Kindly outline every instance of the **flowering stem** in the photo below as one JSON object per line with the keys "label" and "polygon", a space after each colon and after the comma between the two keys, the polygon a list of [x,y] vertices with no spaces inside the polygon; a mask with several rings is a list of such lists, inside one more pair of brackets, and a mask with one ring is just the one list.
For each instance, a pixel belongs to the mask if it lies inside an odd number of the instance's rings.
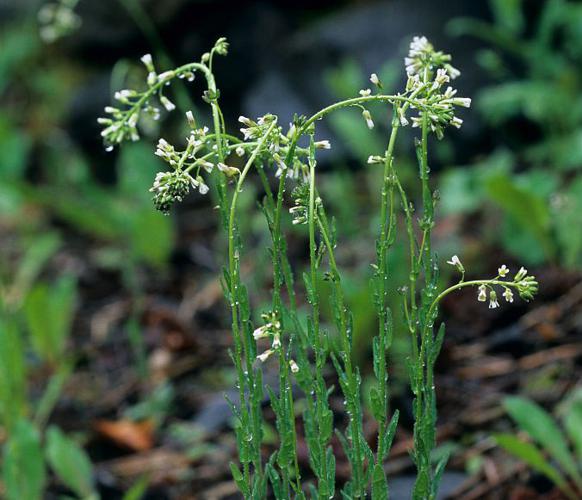
{"label": "flowering stem", "polygon": [[327,250],[337,304],[336,309],[339,320],[340,340],[342,349],[340,355],[343,362],[344,372],[338,373],[340,380],[345,379],[341,385],[345,396],[350,425],[350,434],[352,442],[351,456],[353,480],[353,494],[356,499],[364,496],[363,471],[363,452],[361,442],[361,413],[358,376],[352,366],[352,342],[349,321],[347,317],[347,308],[341,283],[341,277],[335,257],[334,246],[329,235],[329,224],[324,210],[321,206],[317,214],[317,220],[323,240]]}
{"label": "flowering stem", "polygon": [[[241,431],[251,433],[252,446],[254,453],[253,461],[256,473],[260,477],[262,473],[260,450],[261,432],[260,401],[256,396],[257,389],[262,391],[262,387],[257,387],[257,380],[254,379],[253,356],[251,349],[252,336],[244,336],[242,330],[247,327],[242,325],[239,316],[241,301],[246,299],[242,296],[243,292],[240,288],[240,271],[238,249],[238,238],[235,234],[236,208],[239,194],[248,172],[265,144],[270,133],[276,124],[274,120],[268,130],[258,143],[245,165],[239,177],[232,197],[228,222],[228,240],[229,288],[233,335],[235,344],[235,353],[234,360],[237,370],[239,390],[241,405],[242,425],[249,425],[246,407],[245,388],[248,385],[251,400],[250,409],[251,426]],[[246,365],[244,371],[241,362],[244,355]],[[249,487],[251,487],[250,477],[245,467]]]}
{"label": "flowering stem", "polygon": [[484,286],[496,285],[506,287],[518,288],[518,284],[515,282],[504,281],[496,279],[489,280],[480,280],[462,281],[446,289],[436,297],[430,306],[427,316],[430,317],[435,314],[437,308],[442,299],[452,292],[465,287],[486,285]]}
{"label": "flowering stem", "polygon": [[383,179],[381,210],[381,232],[378,244],[377,295],[377,303],[379,318],[378,348],[374,354],[374,365],[377,366],[376,373],[378,381],[378,399],[379,407],[375,411],[378,421],[377,465],[381,465],[388,451],[385,441],[387,437],[386,431],[388,402],[386,363],[386,352],[391,342],[391,325],[388,324],[390,312],[387,305],[388,295],[388,265],[387,261],[389,245],[391,245],[392,233],[394,226],[394,185],[393,172],[394,148],[399,128],[399,122],[396,117],[392,121],[392,128],[385,157]]}

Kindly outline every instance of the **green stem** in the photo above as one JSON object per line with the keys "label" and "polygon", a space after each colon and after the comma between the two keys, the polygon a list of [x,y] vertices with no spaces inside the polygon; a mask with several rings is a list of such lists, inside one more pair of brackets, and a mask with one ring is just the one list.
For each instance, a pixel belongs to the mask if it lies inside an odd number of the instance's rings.
{"label": "green stem", "polygon": [[[246,378],[250,378],[253,371],[253,360],[250,354],[250,346],[246,345],[246,341],[239,324],[239,309],[240,305],[239,294],[239,273],[237,239],[235,235],[235,226],[237,202],[245,179],[250,169],[267,140],[276,123],[274,120],[265,134],[258,143],[245,165],[239,177],[232,197],[228,222],[228,257],[230,280],[230,293],[233,335],[235,343],[235,363],[237,370],[239,389],[239,395],[241,399],[241,408],[244,407]],[[258,453],[254,458],[255,470],[260,477],[262,473],[260,454],[260,443],[255,443],[255,447]],[[259,420],[256,414],[261,408],[254,408],[255,404],[251,404],[251,416],[253,423]],[[260,429],[254,428],[252,438],[260,440]],[[243,354],[245,358],[247,375],[243,372],[241,361]],[[255,389],[249,383],[249,391],[251,392]]]}
{"label": "green stem", "polygon": [[381,230],[378,253],[378,282],[379,320],[379,360],[375,360],[379,365],[378,382],[379,397],[383,410],[379,413],[378,430],[377,463],[381,464],[383,460],[382,451],[385,447],[385,430],[387,423],[388,400],[386,362],[386,351],[389,347],[387,336],[387,321],[388,317],[387,304],[387,283],[388,279],[387,262],[387,254],[393,226],[394,208],[393,197],[394,189],[393,170],[394,148],[400,122],[396,119],[393,124],[385,157],[383,180],[381,210]]}
{"label": "green stem", "polygon": [[342,358],[349,391],[345,396],[350,422],[350,430],[353,447],[353,471],[354,497],[359,498],[364,495],[363,474],[363,456],[360,432],[360,409],[358,397],[359,391],[357,385],[357,378],[352,365],[352,351],[351,336],[348,330],[348,321],[346,317],[346,305],[341,282],[341,276],[336,262],[334,248],[328,231],[329,225],[322,206],[318,213],[318,225],[328,253],[330,267],[336,292],[340,322],[340,340],[342,344]]}
{"label": "green stem", "polygon": [[316,230],[316,213],[315,201],[316,197],[315,176],[315,165],[313,137],[311,135],[311,148],[310,161],[308,222],[309,232],[309,242],[310,264],[311,297],[313,338],[315,359],[315,377],[317,390],[315,404],[316,422],[320,431],[318,451],[321,470],[318,479],[320,498],[329,498],[328,471],[326,456],[327,443],[325,442],[326,438],[322,432],[327,395],[320,389],[326,387],[322,371],[325,360],[325,354],[322,347],[320,327],[320,313],[318,287]]}

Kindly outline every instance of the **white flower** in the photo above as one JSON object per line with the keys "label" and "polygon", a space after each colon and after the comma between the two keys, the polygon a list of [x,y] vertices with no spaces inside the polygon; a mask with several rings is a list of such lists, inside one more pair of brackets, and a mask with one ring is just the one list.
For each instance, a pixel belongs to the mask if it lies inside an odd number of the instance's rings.
{"label": "white flower", "polygon": [[363,97],[367,97],[371,95],[371,89],[363,89],[359,91],[359,94]]}
{"label": "white flower", "polygon": [[161,103],[168,112],[169,112],[173,111],[176,107],[174,103],[170,101],[167,97],[163,96],[160,96],[160,101]]}
{"label": "white flower", "polygon": [[374,84],[375,85],[380,85],[380,81],[376,73],[372,73],[370,77],[370,82]]}
{"label": "white flower", "polygon": [[464,267],[459,258],[457,255],[453,255],[451,259],[446,263],[456,267],[459,271],[459,272],[464,273],[465,271]]}
{"label": "white flower", "polygon": [[194,116],[192,111],[187,111],[186,113],[186,117],[190,127],[193,128],[195,127],[195,121]]}
{"label": "white flower", "polygon": [[256,340],[267,337],[269,335],[268,333],[268,329],[270,325],[271,324],[266,324],[268,325],[263,325],[254,330],[253,334],[253,338]]}
{"label": "white flower", "polygon": [[412,41],[409,47],[409,57],[413,57],[421,54],[428,51],[432,48],[431,44],[425,36],[414,36]]}
{"label": "white flower", "polygon": [[461,263],[459,257],[456,255],[453,255],[452,259],[446,262],[449,264],[455,266],[461,265]]}
{"label": "white flower", "polygon": [[489,309],[494,309],[499,307],[499,303],[498,301],[496,292],[493,290],[491,290],[489,298],[490,302],[489,303]]}
{"label": "white flower", "polygon": [[151,71],[148,73],[147,80],[147,84],[150,86],[152,86],[156,84],[158,79],[158,76],[155,71]]}
{"label": "white flower", "polygon": [[278,349],[281,347],[281,343],[279,334],[277,333],[275,333],[274,338],[272,344],[272,349]]}
{"label": "white flower", "polygon": [[500,277],[505,277],[509,272],[509,270],[505,264],[504,264],[499,268],[498,269],[498,273]]}
{"label": "white flower", "polygon": [[373,129],[374,127],[374,123],[371,116],[370,112],[366,109],[365,108],[361,115],[363,116],[369,129]]}
{"label": "white flower", "polygon": [[267,350],[261,354],[257,355],[257,359],[263,363],[275,352],[271,349],[269,349]]}
{"label": "white flower", "polygon": [[201,160],[200,163],[203,169],[209,173],[211,173],[214,167],[214,164],[210,162],[205,160]]}
{"label": "white flower", "polygon": [[406,71],[409,76],[414,75],[419,73],[427,63],[428,57],[434,50],[432,44],[423,36],[421,37],[415,36],[410,44],[408,56],[404,60],[406,68]]}
{"label": "white flower", "polygon": [[166,80],[168,80],[174,77],[175,75],[175,71],[171,70],[162,73],[158,75],[158,82],[162,82]]}
{"label": "white flower", "polygon": [[447,64],[446,67],[448,71],[451,78],[451,79],[455,79],[460,76],[461,72],[456,68],[455,68],[449,64]]}
{"label": "white flower", "polygon": [[140,60],[145,65],[148,70],[149,71],[153,71],[153,59],[150,53],[143,55]]}
{"label": "white flower", "polygon": [[370,155],[368,158],[367,163],[370,164],[379,164],[384,163],[385,159],[384,157],[377,155]]}
{"label": "white flower", "polygon": [[223,163],[218,163],[217,166],[218,170],[222,172],[228,177],[232,177],[240,173],[239,169],[235,168],[236,167],[231,167]]}
{"label": "white flower", "polygon": [[453,118],[450,123],[453,126],[460,129],[463,122],[463,120],[457,117],[453,117]]}
{"label": "white flower", "polygon": [[249,127],[254,125],[254,122],[250,119],[247,117],[241,115],[240,117],[239,115],[238,121],[243,124],[249,126]]}
{"label": "white flower", "polygon": [[245,152],[245,150],[242,146],[238,146],[235,150],[236,154],[240,157],[244,156]]}
{"label": "white flower", "polygon": [[521,267],[517,273],[514,278],[514,281],[520,282],[527,274],[527,270],[523,267]]}
{"label": "white flower", "polygon": [[456,98],[452,100],[452,104],[468,108],[471,106],[471,98],[467,98],[459,97],[461,98]]}
{"label": "white flower", "polygon": [[402,108],[398,108],[398,114],[400,123],[402,126],[406,126],[410,123],[409,122],[405,116],[403,111]]}
{"label": "white flower", "polygon": [[290,360],[289,363],[290,368],[292,373],[297,373],[299,372],[299,368],[297,364],[294,360]]}
{"label": "white flower", "polygon": [[320,141],[316,141],[314,144],[316,149],[331,149],[331,145],[329,140],[322,140]]}
{"label": "white flower", "polygon": [[508,288],[506,288],[503,294],[503,295],[507,302],[511,303],[514,301],[513,292]]}
{"label": "white flower", "polygon": [[447,70],[440,67],[437,71],[433,84],[432,88],[434,90],[440,87],[445,83],[448,83],[450,80],[448,73],[447,75]]}
{"label": "white flower", "polygon": [[481,285],[478,289],[479,293],[478,294],[478,301],[483,302],[485,302],[487,299],[487,288],[485,285]]}

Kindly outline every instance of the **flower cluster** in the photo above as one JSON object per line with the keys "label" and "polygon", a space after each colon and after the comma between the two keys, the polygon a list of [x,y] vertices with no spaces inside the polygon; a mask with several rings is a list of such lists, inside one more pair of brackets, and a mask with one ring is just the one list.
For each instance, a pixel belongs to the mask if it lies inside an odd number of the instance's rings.
{"label": "flower cluster", "polygon": [[[288,178],[307,182],[309,169],[307,163],[307,158],[310,150],[295,145],[291,163],[288,165],[285,161],[292,143],[301,126],[301,119],[296,117],[293,123],[290,123],[288,131],[284,133],[282,127],[278,126],[272,129],[266,142],[265,150],[262,155],[269,163],[273,163],[276,168],[275,176],[279,177],[283,175]],[[240,128],[244,141],[250,144],[266,134],[267,130],[273,121],[277,119],[274,115],[268,114],[253,120],[244,116],[239,116],[239,122],[244,126]],[[331,149],[331,143],[327,140],[314,141],[315,149]]]}
{"label": "flower cluster", "polygon": [[[451,56],[435,50],[432,44],[424,37],[415,37],[410,45],[409,55],[405,59],[405,63],[408,79],[405,92],[400,96],[407,97],[407,101],[401,103],[395,102],[396,110],[400,125],[405,126],[412,122],[412,127],[420,127],[426,119],[429,128],[440,140],[443,136],[445,127],[450,126],[460,128],[463,122],[456,114],[456,107],[471,107],[471,98],[456,97],[457,91],[450,86],[444,86],[461,74],[450,64]],[[365,109],[363,115],[369,127],[373,127],[373,122],[369,113]],[[369,80],[380,89],[381,83],[376,75],[372,74]],[[409,108],[418,110],[418,114],[408,119],[406,113]],[[362,96],[368,96],[371,90],[367,89],[360,92]]]}
{"label": "flower cluster", "polygon": [[265,338],[271,339],[271,347],[260,354],[256,356],[259,361],[264,362],[275,352],[281,348],[281,324],[275,312],[271,311],[260,316],[265,323],[253,331],[253,337],[256,341]]}
{"label": "flower cluster", "polygon": [[440,51],[435,51],[433,46],[425,36],[415,36],[410,44],[408,56],[404,60],[406,71],[409,77],[420,75],[425,72],[431,71],[435,68],[442,67],[448,72],[453,79],[459,76],[460,72],[450,64],[451,56]]}
{"label": "flower cluster", "polygon": [[[210,191],[201,174],[203,170],[210,174],[216,165],[206,159],[214,155],[213,146],[209,146],[208,128],[195,128],[195,121],[190,111],[185,114],[192,129],[190,134],[187,138],[187,148],[183,151],[177,151],[175,147],[162,138],[159,139],[155,154],[170,165],[173,171],[159,173],[156,177],[154,184],[150,191],[154,193],[153,201],[156,208],[164,213],[168,213],[172,205],[183,200],[191,188],[196,189],[203,195]],[[217,168],[224,171],[234,168],[218,163]],[[210,148],[210,152],[200,156],[199,153],[204,152]]]}
{"label": "flower cluster", "polygon": [[[522,266],[511,281],[506,280],[511,270],[504,264],[498,268],[498,274],[494,279],[473,281],[466,283],[468,285],[478,285],[478,292],[477,299],[480,303],[489,301],[489,308],[494,309],[500,307],[496,287],[503,289],[502,295],[506,302],[511,303],[514,301],[514,294],[512,288],[516,289],[520,297],[524,300],[528,301],[533,299],[538,290],[538,283],[534,276],[528,275],[528,271]],[[465,270],[458,256],[454,255],[447,263],[455,267],[462,274],[462,278],[457,287],[464,285],[463,281]]]}
{"label": "flower cluster", "polygon": [[40,36],[46,43],[51,43],[61,38],[69,35],[81,26],[81,18],[73,11],[79,0],[59,0],[59,1],[45,4],[38,12],[38,18],[40,25]]}
{"label": "flower cluster", "polygon": [[[309,213],[309,199],[310,193],[309,184],[305,183],[300,183],[293,191],[294,206],[288,210],[293,217],[292,223],[295,225],[303,225],[308,223]],[[323,203],[320,197],[315,197],[315,211],[317,212],[318,207]]]}
{"label": "flower cluster", "polygon": [[184,79],[188,81],[194,81],[195,64],[186,65],[174,70],[158,73],[155,68],[151,54],[146,54],[140,59],[147,71],[146,83],[147,87],[144,91],[129,89],[117,91],[114,95],[115,100],[119,103],[118,106],[109,106],[104,109],[107,116],[98,118],[98,123],[105,127],[101,133],[107,150],[112,150],[114,146],[128,140],[136,141],[140,138],[137,127],[143,112],[152,119],[157,121],[160,117],[162,107],[168,112],[173,111],[177,106],[163,93],[164,87],[168,86],[174,78]]}
{"label": "flower cluster", "polygon": [[154,183],[150,191],[154,193],[153,200],[155,208],[165,214],[168,214],[170,209],[174,203],[181,202],[188,193],[194,180],[186,173],[179,170],[171,172],[159,172],[156,176]]}

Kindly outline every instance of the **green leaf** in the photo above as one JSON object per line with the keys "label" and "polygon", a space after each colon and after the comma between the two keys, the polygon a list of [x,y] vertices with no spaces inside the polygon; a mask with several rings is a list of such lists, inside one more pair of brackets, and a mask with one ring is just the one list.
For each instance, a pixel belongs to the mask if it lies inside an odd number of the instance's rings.
{"label": "green leaf", "polygon": [[21,297],[25,297],[33,283],[49,259],[54,255],[61,245],[61,237],[55,232],[48,232],[34,238],[28,242],[29,247],[19,263],[12,287],[17,294]]}
{"label": "green leaf", "polygon": [[246,498],[250,495],[250,491],[248,486],[244,479],[242,474],[237,466],[231,461],[229,465],[230,467],[231,473],[235,482],[240,490]]}
{"label": "green leaf", "polygon": [[145,494],[148,486],[148,478],[144,476],[135,482],[127,492],[123,496],[123,500],[141,500]]}
{"label": "green leaf", "polygon": [[30,138],[22,132],[4,116],[0,116],[0,175],[2,176],[3,182],[7,180],[19,180],[23,178],[28,159],[31,143]]}
{"label": "green leaf", "polygon": [[174,247],[175,240],[174,227],[171,218],[165,216],[148,206],[140,210],[135,210],[131,219],[128,230],[129,232],[131,249],[134,257],[139,260],[160,268],[167,264],[171,253]]}
{"label": "green leaf", "polygon": [[91,496],[95,494],[93,486],[93,472],[92,465],[88,456],[84,450],[74,441],[66,436],[59,428],[52,426],[47,430],[46,441],[46,454],[47,460],[53,470],[62,482],[76,494],[82,498]]}
{"label": "green leaf", "polygon": [[506,410],[519,427],[525,431],[555,459],[564,469],[570,476],[578,481],[580,477],[578,472],[576,463],[569,450],[565,437],[552,417],[542,408],[534,402],[524,398],[515,396],[517,397],[509,397],[504,400],[504,406]]}
{"label": "green leaf", "polygon": [[372,500],[388,500],[388,485],[385,472],[382,466],[378,464],[374,465],[372,480]]}
{"label": "green leaf", "polygon": [[558,470],[549,464],[540,451],[535,445],[522,441],[513,435],[507,434],[500,434],[493,436],[499,445],[511,454],[522,460],[533,469],[549,478],[553,483],[562,488],[566,484],[565,480]]}
{"label": "green leaf", "polygon": [[62,276],[56,284],[50,287],[46,284],[38,284],[31,291],[25,301],[25,315],[28,329],[31,336],[32,345],[38,355],[46,361],[56,364],[65,351],[67,338],[70,332],[74,309],[76,288],[76,280],[70,276]]}
{"label": "green leaf", "polygon": [[494,201],[525,230],[534,236],[540,246],[544,251],[547,257],[552,258],[555,254],[555,247],[549,230],[550,214],[548,206],[544,199],[523,186],[519,186],[507,175],[497,175],[488,179],[486,186],[490,198]]}
{"label": "green leaf", "polygon": [[435,471],[432,486],[432,494],[431,498],[437,498],[441,480],[447,463],[449,459],[449,453],[446,453],[439,461],[435,469]]}
{"label": "green leaf", "polygon": [[564,421],[565,427],[571,440],[574,445],[579,461],[582,462],[582,401],[578,400],[573,402],[569,409]]}
{"label": "green leaf", "polygon": [[6,497],[7,500],[41,500],[46,482],[46,473],[44,464],[39,432],[31,423],[25,420],[19,420],[14,427],[9,439],[4,448],[3,463],[2,471]]}
{"label": "green leaf", "polygon": [[24,413],[26,398],[26,369],[21,334],[14,323],[8,319],[0,317],[0,423],[10,432],[13,425]]}
{"label": "green leaf", "polygon": [[490,0],[490,4],[496,23],[506,32],[516,35],[520,34],[523,30],[525,22],[522,10],[522,0]]}

